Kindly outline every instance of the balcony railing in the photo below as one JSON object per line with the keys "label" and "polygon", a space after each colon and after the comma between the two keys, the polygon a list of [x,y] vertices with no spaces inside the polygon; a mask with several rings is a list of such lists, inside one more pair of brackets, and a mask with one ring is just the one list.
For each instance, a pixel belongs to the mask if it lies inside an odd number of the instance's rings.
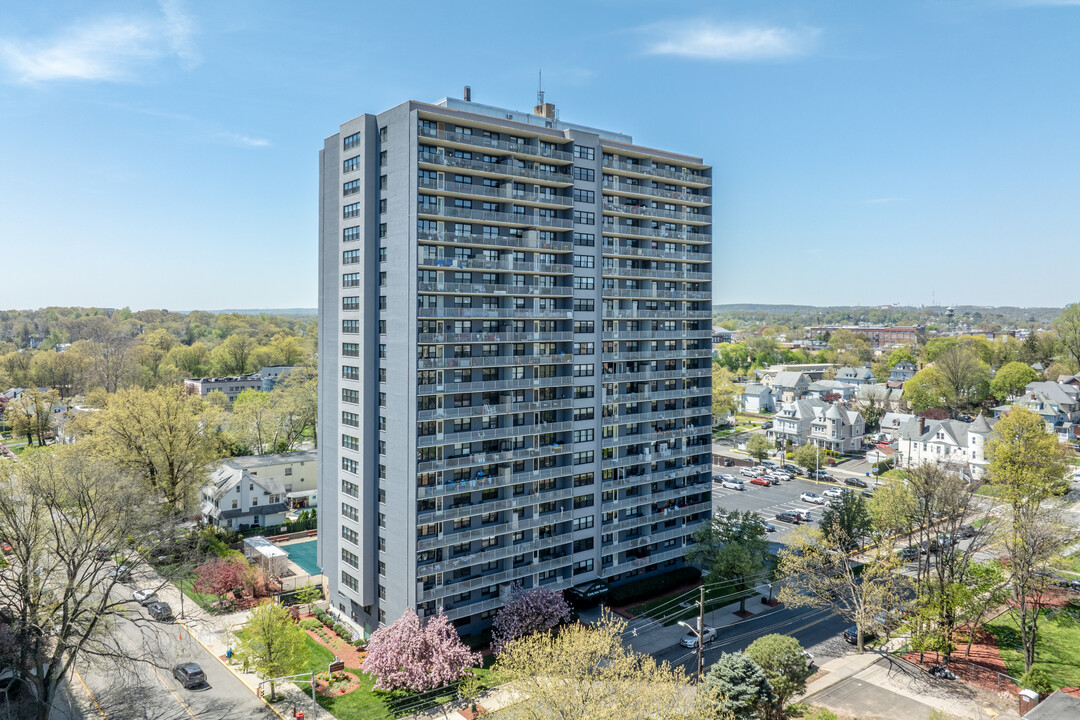
{"label": "balcony railing", "polygon": [[482,453],[475,453],[464,456],[417,463],[417,472],[423,472],[502,463],[567,454],[572,451],[572,444],[565,442],[542,447],[525,448],[513,450]]}
{"label": "balcony railing", "polygon": [[601,402],[605,404],[614,403],[630,403],[648,401],[656,401],[666,399],[711,395],[711,389],[707,387],[697,387],[695,388],[683,388],[675,390],[616,394],[603,394]]}
{"label": "balcony railing", "polygon": [[417,491],[417,498],[426,498],[437,497],[475,491],[495,487],[508,487],[515,484],[537,482],[554,478],[569,477],[573,472],[573,467],[569,465],[560,465],[534,470],[527,470],[519,472],[507,472],[457,481],[450,480],[432,485],[418,486]]}
{"label": "balcony railing", "polygon": [[417,447],[426,447],[492,440],[536,434],[566,432],[573,429],[573,421],[565,421],[480,430],[471,430],[459,432],[448,432],[418,436],[417,441]]}
{"label": "balcony railing", "polygon": [[647,350],[631,352],[602,353],[602,361],[608,362],[633,361],[646,361],[666,359],[711,357],[711,349],[685,349],[660,351],[656,350]]}
{"label": "balcony railing", "polygon": [[636,455],[629,455],[616,458],[609,458],[602,461],[602,469],[616,468],[663,461],[698,455],[704,455],[708,460],[702,464],[702,468],[711,468],[711,453],[710,446],[692,446],[658,451]]}
{"label": "balcony railing", "polygon": [[568,263],[542,263],[499,259],[499,260],[480,258],[464,258],[449,256],[422,256],[417,261],[419,267],[431,267],[449,269],[503,271],[522,273],[562,274],[567,275],[573,274],[573,266]]}
{"label": "balcony railing", "polygon": [[616,447],[635,444],[656,442],[706,434],[711,434],[711,422],[701,426],[691,426],[680,428],[650,432],[644,432],[607,438],[603,439],[603,447]]}
{"label": "balcony railing", "polygon": [[694,173],[688,169],[678,170],[672,170],[635,163],[631,163],[623,160],[604,158],[602,162],[603,167],[615,170],[636,173],[654,177],[666,178],[689,184],[709,186],[713,183],[710,177]]}
{"label": "balcony railing", "polygon": [[604,287],[602,291],[603,297],[640,298],[678,300],[704,300],[711,301],[712,295],[711,291],[666,290],[654,288],[647,289],[609,288]]}
{"label": "balcony railing", "polygon": [[486,283],[425,282],[418,282],[417,291],[427,293],[445,293],[463,295],[471,294],[476,295],[538,296],[570,297],[573,293],[571,286],[556,286],[522,285],[507,283],[490,284]]}
{"label": "balcony railing", "polygon": [[603,271],[603,277],[649,278],[668,279],[679,281],[712,281],[712,274],[708,272],[699,272],[687,270],[668,270],[646,269],[621,266],[604,266]]}
{"label": "balcony railing", "polygon": [[691,193],[681,190],[671,191],[644,185],[604,180],[602,184],[603,190],[624,194],[635,194],[686,203],[694,203],[702,205],[712,204],[710,196]]}
{"label": "balcony railing", "polygon": [[704,247],[693,245],[684,247],[678,250],[671,251],[661,248],[658,242],[653,243],[654,247],[640,247],[623,243],[619,244],[605,240],[602,249],[602,253],[607,256],[618,256],[656,258],[662,260],[701,263],[712,263],[712,252],[688,250],[687,247]]}
{"label": "balcony railing", "polygon": [[687,223],[704,224],[711,224],[711,216],[704,214],[689,211],[685,208],[675,211],[643,205],[634,205],[622,203],[617,203],[606,200],[602,203],[603,210],[609,213],[639,217],[664,219]]}
{"label": "balcony railing", "polygon": [[525,249],[546,250],[554,252],[572,252],[574,247],[572,242],[553,240],[541,240],[537,231],[533,230],[524,232],[524,237],[514,237],[505,235],[495,236],[490,236],[474,234],[459,234],[451,232],[419,232],[417,236],[419,242],[489,247],[510,249],[521,248]]}
{"label": "balcony railing", "polygon": [[440,394],[457,394],[493,391],[506,391],[518,389],[535,389],[553,387],[570,386],[574,384],[574,378],[569,375],[550,378],[537,378],[511,379],[456,383],[448,382],[441,384],[423,384],[417,386],[417,394],[421,395]]}
{"label": "balcony railing", "polygon": [[451,369],[545,365],[569,363],[574,357],[568,353],[554,353],[550,354],[528,355],[474,356],[463,358],[417,358],[417,369]]}
{"label": "balcony railing", "polygon": [[418,204],[417,211],[419,216],[442,217],[471,221],[511,224],[526,227],[550,228],[556,230],[567,230],[573,228],[573,220],[554,217],[545,217],[537,213],[526,214],[522,213],[512,213],[464,208],[443,204],[432,205],[425,203]]}
{"label": "balcony railing", "polygon": [[466,134],[453,131],[439,130],[418,126],[418,136],[425,138],[429,138],[470,145],[476,147],[498,150],[538,158],[572,162],[573,158],[572,153],[561,150],[541,148],[537,145],[522,143],[511,142],[475,134]]}
{"label": "balcony railing", "polygon": [[529,412],[538,412],[568,409],[573,406],[573,398],[560,399],[529,402],[495,404],[485,404],[462,407],[451,407],[417,411],[417,421],[421,422],[432,420],[448,420],[467,417],[487,417],[504,414],[515,414]]}
{"label": "balcony railing", "polygon": [[568,309],[546,310],[511,308],[485,309],[481,308],[429,308],[425,307],[417,309],[417,317],[422,319],[435,318],[468,319],[477,320],[502,318],[519,319],[572,319],[573,311]]}
{"label": "balcony railing", "polygon": [[[571,521],[574,515],[573,510],[565,510],[521,519],[512,519],[506,522],[462,532],[452,532],[439,534],[418,539],[417,544],[417,550],[435,549],[444,546],[488,538],[498,534],[509,533],[535,528],[539,526]],[[442,572],[436,567],[440,564],[436,562],[435,567],[425,566],[429,572]]]}
{"label": "balcony railing", "polygon": [[511,183],[500,187],[492,187],[478,183],[466,183],[444,180],[421,178],[417,181],[419,188],[449,193],[464,194],[489,198],[496,198],[504,201],[557,206],[567,208],[572,207],[573,203],[572,197],[515,189]]}
{"label": "balcony railing", "polygon": [[[574,339],[574,332],[469,332],[467,333],[418,333],[418,343],[423,344],[502,343],[564,342]],[[712,330],[705,330],[704,333],[710,334]],[[679,337],[686,336],[680,333]]]}
{"label": "balcony railing", "polygon": [[637,309],[621,309],[603,312],[603,319],[627,319],[634,320],[657,319],[676,319],[689,320],[711,318],[711,311],[704,310],[700,311],[687,310],[683,311],[660,311],[641,308]]}
{"label": "balcony railing", "polygon": [[651,228],[615,223],[602,225],[602,232],[607,236],[614,235],[651,238],[688,243],[711,243],[712,239],[711,233],[693,232],[682,229],[674,230],[659,228]]}
{"label": "balcony railing", "polygon": [[696,377],[706,377],[711,375],[711,368],[688,368],[673,370],[651,370],[604,372],[602,382],[608,383],[613,382],[639,382],[656,380],[677,379]]}
{"label": "balcony railing", "polygon": [[571,176],[566,172],[542,170],[535,168],[525,168],[519,167],[514,163],[490,163],[468,158],[454,157],[441,152],[435,153],[420,152],[418,156],[418,163],[461,169],[476,172],[533,179],[539,181],[569,186],[573,182]]}

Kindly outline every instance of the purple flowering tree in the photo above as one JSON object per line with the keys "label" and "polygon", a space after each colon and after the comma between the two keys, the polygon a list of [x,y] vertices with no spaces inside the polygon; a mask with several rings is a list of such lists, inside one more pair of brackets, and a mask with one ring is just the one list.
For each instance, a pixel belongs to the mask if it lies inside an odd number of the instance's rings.
{"label": "purple flowering tree", "polygon": [[526,589],[515,583],[507,594],[505,603],[496,616],[493,625],[492,635],[494,648],[498,653],[511,641],[519,637],[548,630],[561,623],[568,622],[571,616],[570,607],[560,593],[540,588]]}
{"label": "purple flowering tree", "polygon": [[442,612],[423,623],[411,607],[397,621],[376,631],[370,639],[362,669],[376,678],[375,688],[381,690],[403,689],[418,692],[434,689],[456,681],[472,673],[472,668],[480,662],[481,654],[470,651],[461,640],[453,626]]}

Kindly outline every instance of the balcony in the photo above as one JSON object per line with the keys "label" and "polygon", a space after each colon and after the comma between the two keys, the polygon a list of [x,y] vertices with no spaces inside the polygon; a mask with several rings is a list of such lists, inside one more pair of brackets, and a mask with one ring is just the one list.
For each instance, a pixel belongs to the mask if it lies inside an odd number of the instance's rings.
{"label": "balcony", "polygon": [[417,412],[417,422],[433,420],[445,420],[468,417],[488,417],[504,414],[511,414],[568,409],[573,406],[573,400],[569,398],[531,402],[507,403],[498,405],[484,404],[462,407],[441,408]]}
{"label": "balcony", "polygon": [[417,317],[421,319],[441,318],[478,320],[507,318],[512,319],[572,319],[573,313],[571,309],[539,310],[527,308],[500,308],[496,309],[443,307],[439,308],[422,307],[417,309]]}
{"label": "balcony", "polygon": [[605,213],[631,217],[641,217],[649,219],[668,220],[697,225],[706,225],[711,224],[711,216],[706,214],[690,212],[685,208],[675,211],[643,205],[634,205],[603,200],[602,206]]}
{"label": "balcony", "polygon": [[603,394],[601,402],[605,404],[616,403],[629,403],[669,399],[679,399],[697,396],[711,396],[711,389],[707,387],[694,387],[652,392],[646,391],[634,393],[612,394]]}
{"label": "balcony", "polygon": [[423,472],[502,463],[568,454],[572,452],[572,443],[556,443],[550,446],[525,448],[513,450],[482,453],[475,453],[468,455],[440,460],[417,462],[417,473]]}
{"label": "balcony", "polygon": [[490,163],[468,158],[458,158],[441,152],[435,153],[426,153],[422,152],[418,154],[418,164],[440,167],[456,168],[472,172],[495,176],[508,176],[531,179],[569,187],[574,183],[568,172],[552,172],[535,168],[522,168],[513,163]]}
{"label": "balcony", "polygon": [[509,283],[490,284],[478,283],[428,282],[419,282],[416,291],[426,293],[442,293],[460,295],[480,295],[541,296],[568,297],[573,295],[571,286],[518,285]]}
{"label": "balcony", "polygon": [[[506,511],[520,506],[525,503],[536,504],[540,502],[546,502],[566,500],[572,499],[575,488],[568,487],[540,494],[516,497],[499,500],[483,502],[455,507],[445,507],[439,510],[421,512],[417,514],[417,524],[424,525],[494,512]],[[490,528],[497,528],[505,523],[484,526]],[[449,564],[451,569],[460,565]],[[450,540],[453,536],[447,536]],[[530,549],[541,549],[538,547]]]}
{"label": "balcony", "polygon": [[710,177],[694,173],[688,169],[678,170],[670,170],[637,163],[631,163],[623,160],[604,158],[602,162],[602,167],[619,172],[625,172],[652,177],[665,178],[689,185],[705,187],[711,186],[712,182]]}
{"label": "balcony", "polygon": [[[573,555],[568,554],[564,556],[543,562],[536,562],[506,571],[483,575],[459,582],[444,582],[445,591],[446,595],[457,594],[483,587],[510,582],[514,580],[528,577],[536,573],[554,569],[570,567],[573,563]],[[458,609],[460,618],[477,612],[471,604]],[[454,620],[456,610],[452,609],[446,612],[450,618]]]}
{"label": "balcony", "polygon": [[711,243],[712,237],[710,233],[694,232],[684,229],[672,230],[660,228],[650,228],[616,223],[602,225],[602,233],[606,236],[614,235],[635,237],[654,238],[671,241],[702,244]]}
{"label": "balcony", "polygon": [[417,441],[417,447],[426,447],[509,438],[547,433],[567,432],[573,428],[573,421],[546,423],[481,430],[475,430],[418,436]]}
{"label": "balcony", "polygon": [[681,379],[689,377],[707,377],[711,375],[711,367],[703,368],[688,368],[672,370],[652,370],[608,372],[603,373],[602,382],[608,383],[615,382],[636,382],[672,379]]}
{"label": "balcony", "polygon": [[711,329],[707,327],[699,330],[665,331],[656,331],[647,329],[606,331],[602,333],[602,340],[645,341],[672,339],[680,340],[689,339],[700,339],[711,338]]}
{"label": "balcony", "polygon": [[480,270],[497,271],[521,273],[535,273],[573,275],[573,267],[568,263],[544,263],[498,259],[500,260],[472,257],[436,256],[420,256],[417,261],[418,267],[429,267],[445,269]]}
{"label": "balcony", "polygon": [[603,180],[602,185],[603,190],[626,195],[634,195],[702,206],[711,205],[711,197],[707,195],[695,194],[681,190],[671,191],[640,184]]}
{"label": "balcony", "polygon": [[478,183],[464,183],[446,180],[433,180],[421,177],[418,181],[418,188],[450,194],[499,199],[506,202],[523,203],[562,208],[570,208],[573,204],[572,197],[514,189],[512,184],[508,184],[501,187],[492,187]]}
{"label": "balcony", "polygon": [[518,389],[535,389],[551,387],[572,386],[575,379],[569,375],[550,378],[539,378],[507,379],[460,383],[446,382],[442,384],[423,384],[417,386],[417,395],[444,394],[458,394],[494,391],[506,391]]}
{"label": "balcony", "polygon": [[524,237],[515,237],[503,235],[493,237],[484,235],[470,234],[459,234],[451,232],[418,232],[417,237],[418,241],[424,243],[433,243],[450,244],[458,246],[474,246],[505,249],[519,249],[544,250],[554,252],[572,252],[574,247],[572,242],[562,241],[541,240],[536,230],[525,231]]}
{"label": "balcony", "polygon": [[[417,544],[417,550],[435,549],[449,545],[467,542],[491,537],[495,535],[515,532],[530,529],[534,529],[540,526],[572,521],[574,513],[571,509],[542,515],[535,515],[526,519],[512,519],[506,522],[460,532],[450,532],[418,539]],[[442,572],[434,567],[426,566],[430,572]],[[441,563],[434,563],[437,568]]]}
{"label": "balcony", "polygon": [[712,256],[710,248],[699,251],[695,249],[701,246],[694,245],[685,246],[677,250],[668,250],[661,248],[659,242],[653,241],[650,247],[639,247],[635,244],[625,243],[615,243],[613,239],[605,238],[602,248],[603,256],[653,258],[668,261],[678,261],[700,263],[712,263]]}
{"label": "balcony", "polygon": [[605,568],[605,573],[611,574],[622,573],[635,569],[664,562],[670,559],[675,559],[683,557],[686,551],[684,547],[677,547],[670,550],[655,552],[648,557],[618,562]]}
{"label": "balcony", "polygon": [[[640,484],[644,482],[661,482],[694,476],[704,473],[709,474],[711,469],[707,466],[698,466],[694,465],[675,469],[652,472],[648,471],[638,475],[627,475],[617,476],[614,480],[603,480],[603,490],[610,490]],[[700,489],[694,492],[703,492]],[[603,509],[607,507],[605,502]]]}
{"label": "balcony", "polygon": [[441,204],[433,206],[429,204],[417,204],[417,213],[419,217],[449,218],[468,221],[474,221],[512,225],[524,227],[534,227],[558,231],[572,229],[573,223],[572,219],[556,218],[546,218],[536,213],[529,214],[500,212],[457,207]]}
{"label": "balcony", "polygon": [[[617,447],[635,444],[660,442],[706,434],[711,435],[711,422],[701,426],[690,426],[668,430],[664,430],[649,432],[642,432],[630,435],[603,438],[602,447]],[[711,417],[711,410],[708,411]]]}
{"label": "balcony", "polygon": [[711,413],[711,403],[709,406],[687,407],[651,412],[629,413],[621,413],[614,416],[602,416],[602,423],[605,427],[630,423],[645,423],[654,421],[683,419]]}
{"label": "balcony", "polygon": [[602,316],[605,319],[651,320],[656,319],[668,319],[685,320],[706,319],[711,318],[711,311],[706,310],[696,311],[692,310],[678,311],[662,311],[641,308],[637,309],[619,309],[611,311],[605,311]]}
{"label": "balcony", "polygon": [[641,289],[617,288],[602,288],[603,297],[636,298],[678,300],[705,300],[711,302],[712,296],[711,291],[704,291],[664,290],[656,288]]}
{"label": "balcony", "polygon": [[568,353],[552,353],[554,354],[524,355],[477,356],[461,358],[417,358],[417,369],[453,369],[495,367],[528,366],[569,363],[574,357]]}
{"label": "balcony", "polygon": [[704,445],[658,451],[617,458],[603,459],[602,464],[603,469],[624,467],[676,459],[691,456],[701,455],[706,459],[701,462],[701,467],[711,470],[711,453],[710,446]]}
{"label": "balcony", "polygon": [[673,271],[669,270],[646,269],[623,266],[604,266],[603,271],[603,277],[608,278],[622,277],[631,278],[648,278],[667,279],[679,281],[712,281],[712,274],[708,272],[697,272],[686,269]]}
{"label": "balcony", "polygon": [[[571,332],[471,332],[467,333],[418,333],[418,344],[457,344],[480,343],[521,343],[544,342],[560,342],[571,341],[575,334]],[[711,335],[711,330],[701,331],[707,335]],[[685,337],[682,333],[678,337]]]}
{"label": "balcony", "polygon": [[666,359],[693,358],[702,358],[711,357],[712,349],[683,349],[670,351],[655,351],[649,350],[634,352],[602,353],[602,361],[607,362],[632,361],[646,361]]}
{"label": "balcony", "polygon": [[[463,493],[495,487],[508,487],[515,484],[540,481],[554,478],[571,477],[574,468],[570,465],[560,465],[551,467],[517,472],[508,472],[458,481],[448,480],[443,483],[417,487],[417,498],[430,498]],[[537,498],[537,502],[546,496],[542,493],[537,495],[527,496]]]}
{"label": "balcony", "polygon": [[427,138],[476,147],[503,151],[532,158],[549,159],[564,162],[573,162],[573,154],[564,150],[542,149],[537,145],[511,142],[500,139],[496,140],[481,135],[460,133],[455,131],[438,130],[418,126],[418,135],[422,138]]}

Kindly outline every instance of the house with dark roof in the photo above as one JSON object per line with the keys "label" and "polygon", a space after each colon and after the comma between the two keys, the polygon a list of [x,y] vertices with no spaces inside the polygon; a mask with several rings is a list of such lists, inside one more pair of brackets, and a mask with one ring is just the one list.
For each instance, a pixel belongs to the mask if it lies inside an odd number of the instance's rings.
{"label": "house with dark roof", "polygon": [[985,446],[996,420],[990,421],[982,413],[971,423],[955,420],[928,420],[924,418],[913,418],[900,423],[899,430],[897,464],[902,467],[912,467],[925,463],[937,463],[947,465],[958,469],[974,479],[979,479],[984,474],[987,462],[985,452]]}
{"label": "house with dark roof", "polygon": [[785,404],[773,419],[774,425],[767,435],[772,439],[798,446],[811,442],[825,449],[846,453],[859,449],[865,432],[865,423],[860,413],[814,398],[809,398]]}
{"label": "house with dark roof", "polygon": [[742,409],[746,412],[756,413],[767,412],[773,412],[775,409],[775,404],[772,389],[760,383],[749,383],[743,386],[743,392],[739,399]]}
{"label": "house with dark roof", "polygon": [[1048,696],[1037,705],[1022,716],[1024,720],[1077,720],[1080,716],[1080,696],[1062,690],[1058,690]]}
{"label": "house with dark roof", "polygon": [[869,367],[865,367],[857,368],[848,366],[844,366],[837,370],[834,380],[855,386],[874,384],[876,380]]}
{"label": "house with dark roof", "polygon": [[[810,397],[824,400],[828,402],[835,399],[847,400],[854,397],[856,389],[855,385],[834,380],[820,380],[812,383],[808,386],[807,395]],[[835,398],[826,398],[831,395],[839,396]]]}
{"label": "house with dark roof", "polygon": [[912,363],[906,361],[902,361],[890,369],[888,381],[893,382],[905,382],[913,377],[918,371],[916,366]]}
{"label": "house with dark roof", "polygon": [[811,378],[807,373],[796,371],[782,371],[773,376],[770,381],[767,376],[763,379],[763,383],[772,388],[775,400],[782,403],[790,403],[805,397],[811,383]]}
{"label": "house with dark roof", "polygon": [[1040,415],[1046,423],[1048,430],[1066,438],[1078,436],[1077,429],[1080,425],[1080,387],[1051,381],[1037,381],[1028,384],[1023,394],[1014,400],[1012,404],[999,406],[993,409],[995,418],[999,418],[1014,407],[1024,407]]}

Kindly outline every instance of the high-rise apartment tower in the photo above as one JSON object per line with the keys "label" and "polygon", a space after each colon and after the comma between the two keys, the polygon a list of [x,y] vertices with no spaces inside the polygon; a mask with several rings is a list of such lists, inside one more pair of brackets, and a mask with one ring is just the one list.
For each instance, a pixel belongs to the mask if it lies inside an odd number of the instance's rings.
{"label": "high-rise apartment tower", "polygon": [[629,136],[563,122],[543,100],[530,115],[452,98],[432,104],[409,101],[377,115],[363,115],[343,124],[320,153],[319,420],[319,555],[335,610],[368,632],[414,606],[423,617],[443,609],[462,632],[476,632],[489,624],[511,583],[563,590],[598,580],[613,584],[680,566],[691,534],[710,518],[711,410],[711,170],[701,159],[634,145]]}

